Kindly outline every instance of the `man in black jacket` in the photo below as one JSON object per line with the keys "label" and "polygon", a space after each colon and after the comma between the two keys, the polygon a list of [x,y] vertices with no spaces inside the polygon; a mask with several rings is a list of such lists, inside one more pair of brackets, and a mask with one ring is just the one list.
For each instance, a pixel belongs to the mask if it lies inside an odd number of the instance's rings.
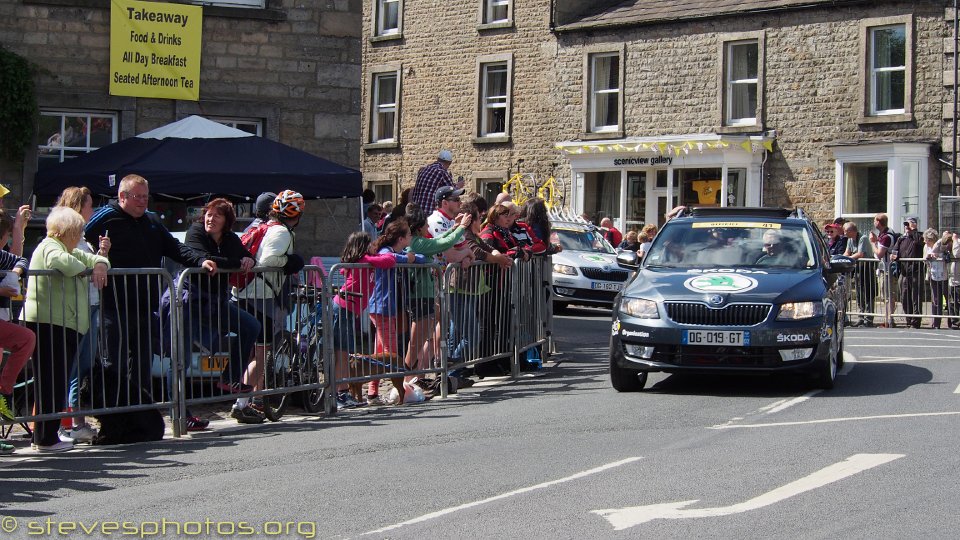
{"label": "man in black jacket", "polygon": [[923,272],[922,263],[917,261],[904,261],[900,259],[922,259],[924,242],[918,230],[917,218],[911,217],[904,221],[905,232],[894,244],[891,254],[891,260],[895,261],[900,260],[898,264],[900,271],[899,283],[901,294],[901,303],[908,325],[919,329],[921,318],[918,316],[922,308],[920,282]]}
{"label": "man in black jacket", "polygon": [[[100,236],[109,237],[112,245],[109,255],[112,269],[162,268],[162,257],[167,257],[185,266],[192,267],[201,266],[212,273],[217,270],[216,264],[183,245],[169,233],[156,214],[148,212],[149,188],[147,180],[136,174],[125,176],[120,183],[117,203],[112,203],[98,210],[91,218],[85,229],[85,239],[97,246]],[[158,311],[159,303],[165,284],[154,275],[112,276],[109,285],[104,290],[101,310],[109,357],[122,380],[139,383],[140,388],[151,392],[151,364],[158,332],[153,326],[153,313]],[[169,344],[163,344],[163,350],[169,350]]]}

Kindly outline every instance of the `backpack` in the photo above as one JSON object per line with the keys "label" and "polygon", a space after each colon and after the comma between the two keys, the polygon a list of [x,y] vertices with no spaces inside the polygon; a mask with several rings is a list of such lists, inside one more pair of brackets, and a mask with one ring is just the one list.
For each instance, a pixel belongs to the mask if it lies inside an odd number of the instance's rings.
{"label": "backpack", "polygon": [[[242,234],[241,241],[244,247],[255,257],[268,229],[272,226],[281,224],[277,222],[272,222],[268,221],[260,224],[256,227],[250,229]],[[229,282],[231,286],[235,287],[239,290],[243,290],[255,277],[254,272],[239,272],[230,274]]]}

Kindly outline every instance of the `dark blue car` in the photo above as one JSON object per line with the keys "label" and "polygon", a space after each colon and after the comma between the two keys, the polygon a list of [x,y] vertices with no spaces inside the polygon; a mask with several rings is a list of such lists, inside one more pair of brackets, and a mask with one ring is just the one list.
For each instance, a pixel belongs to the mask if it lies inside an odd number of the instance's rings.
{"label": "dark blue car", "polygon": [[617,259],[621,267],[636,271],[614,304],[610,349],[611,384],[617,391],[638,391],[644,388],[648,372],[711,372],[756,373],[801,372],[810,374],[818,387],[831,389],[842,362],[845,299],[844,274],[853,271],[854,260],[830,255],[821,235],[801,210],[758,208],[693,208],[665,224],[641,263],[631,251],[620,254]]}

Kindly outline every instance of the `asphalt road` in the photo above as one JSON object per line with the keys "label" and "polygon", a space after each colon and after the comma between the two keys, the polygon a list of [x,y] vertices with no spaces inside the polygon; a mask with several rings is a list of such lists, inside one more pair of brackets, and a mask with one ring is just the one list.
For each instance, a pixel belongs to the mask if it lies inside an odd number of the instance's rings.
{"label": "asphalt road", "polygon": [[957,537],[960,457],[960,331],[847,329],[847,363],[833,391],[811,391],[805,381],[794,378],[677,376],[651,375],[646,392],[620,395],[610,388],[606,370],[610,311],[575,309],[558,318],[556,328],[561,356],[540,375],[516,380],[486,380],[452,398],[403,407],[359,410],[328,418],[290,418],[276,424],[240,427],[225,421],[209,433],[185,440],[107,448],[89,448],[51,457],[27,453],[0,459],[0,538],[29,538],[66,526],[64,537],[118,537],[124,530],[145,536],[192,537],[319,538],[944,538]]}

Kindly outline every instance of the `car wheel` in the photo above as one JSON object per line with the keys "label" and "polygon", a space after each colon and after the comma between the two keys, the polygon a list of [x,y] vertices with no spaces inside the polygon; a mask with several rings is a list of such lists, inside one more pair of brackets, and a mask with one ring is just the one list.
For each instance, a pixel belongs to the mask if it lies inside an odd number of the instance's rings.
{"label": "car wheel", "polygon": [[613,388],[619,392],[637,392],[643,390],[648,376],[647,372],[643,371],[624,368],[617,366],[615,361],[611,358],[610,365],[610,377]]}
{"label": "car wheel", "polygon": [[820,366],[816,378],[816,387],[827,390],[834,388],[838,367],[838,355],[842,354],[840,341],[835,337],[831,345],[831,351],[827,361]]}

